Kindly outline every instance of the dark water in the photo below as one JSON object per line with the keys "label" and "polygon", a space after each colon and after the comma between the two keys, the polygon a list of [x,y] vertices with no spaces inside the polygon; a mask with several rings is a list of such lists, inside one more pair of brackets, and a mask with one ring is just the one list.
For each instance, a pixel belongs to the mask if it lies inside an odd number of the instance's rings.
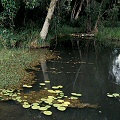
{"label": "dark water", "polygon": [[68,108],[65,112],[61,112],[57,110],[54,108],[52,108],[53,115],[50,117],[46,116],[42,114],[39,111],[35,110],[21,108],[23,107],[17,103],[12,101],[10,102],[0,102],[0,120],[120,120],[120,99],[113,98],[109,98],[105,95],[108,93],[120,93],[120,58],[119,53],[120,55],[120,49],[118,48],[108,49],[108,48],[103,50],[99,52],[96,51],[87,46],[85,46],[80,50],[76,49],[76,50],[71,48],[69,49],[60,48],[54,51],[59,55],[61,59],[54,60],[50,60],[46,62],[46,65],[48,73],[44,73],[44,77],[43,77],[42,68],[35,74],[38,76],[38,82],[43,82],[46,75],[48,77],[51,82],[52,83],[48,86],[50,87],[54,85],[62,85],[64,86],[63,90],[65,94],[69,96],[71,92],[81,93],[82,97],[80,98],[82,102],[86,102],[92,104],[99,104],[100,108],[98,109],[92,109],[88,108],[82,109],[77,109]]}

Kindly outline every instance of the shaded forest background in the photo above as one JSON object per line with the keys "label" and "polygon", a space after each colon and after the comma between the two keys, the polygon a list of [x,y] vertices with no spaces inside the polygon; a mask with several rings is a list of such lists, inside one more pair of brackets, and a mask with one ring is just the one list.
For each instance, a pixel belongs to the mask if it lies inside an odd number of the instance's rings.
{"label": "shaded forest background", "polygon": [[[111,29],[114,29],[114,33],[117,28],[117,35],[112,35],[117,38],[120,30],[119,28],[120,26],[120,1],[118,0],[58,0],[55,7],[54,14],[50,23],[49,31],[46,39],[49,43],[52,38],[53,38],[63,34],[80,33],[88,33],[97,34],[102,31],[106,32],[106,31],[110,33]],[[30,43],[36,39],[39,39],[39,34],[41,30],[43,25],[49,8],[50,2],[55,0],[0,0],[0,36],[1,40],[0,41],[2,46],[6,47],[26,46],[30,46]],[[114,37],[108,35],[109,39]],[[105,36],[103,33],[99,35],[99,39],[102,34]],[[113,32],[112,30],[111,35]]]}

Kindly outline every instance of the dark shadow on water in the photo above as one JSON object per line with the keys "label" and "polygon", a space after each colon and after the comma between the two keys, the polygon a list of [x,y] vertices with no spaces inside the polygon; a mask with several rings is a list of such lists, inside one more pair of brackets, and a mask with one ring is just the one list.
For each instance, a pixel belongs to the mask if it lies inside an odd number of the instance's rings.
{"label": "dark shadow on water", "polygon": [[[79,45],[75,48],[63,48],[58,48],[54,51],[58,53],[59,53],[59,59],[52,60],[46,61],[44,59],[38,67],[41,69],[38,71],[34,71],[36,75],[37,81],[33,87],[32,89],[37,91],[41,89],[38,84],[44,82],[46,81],[44,80],[50,80],[50,83],[45,86],[50,89],[52,85],[53,86],[62,85],[64,93],[69,96],[71,95],[71,92],[81,93],[83,95],[80,98],[81,101],[93,104],[99,104],[100,108],[96,109],[91,109],[87,108],[83,109],[77,109],[68,108],[65,112],[61,112],[54,108],[51,109],[53,113],[54,114],[50,117],[46,116],[40,113],[40,111],[28,109],[23,109],[22,106],[16,103],[15,104],[6,102],[0,102],[0,120],[120,120],[120,99],[112,98],[108,98],[106,94],[109,92],[110,93],[116,93],[114,92],[120,93],[120,85],[116,83],[116,80],[112,73],[113,65],[116,56],[117,55],[113,55],[114,49],[106,49],[99,52],[96,51],[94,45],[92,50],[90,45],[89,44],[85,45],[83,44],[82,46],[78,44]],[[120,51],[118,50],[117,56],[118,54],[119,56],[120,52]]]}

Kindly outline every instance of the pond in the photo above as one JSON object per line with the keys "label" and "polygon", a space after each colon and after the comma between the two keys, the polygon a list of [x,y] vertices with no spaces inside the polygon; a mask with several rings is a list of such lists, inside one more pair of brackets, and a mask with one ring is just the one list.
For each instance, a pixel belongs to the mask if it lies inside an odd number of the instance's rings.
{"label": "pond", "polygon": [[41,63],[41,66],[36,66],[41,69],[39,71],[35,71],[35,73],[37,77],[37,81],[35,85],[33,86],[35,91],[40,89],[37,84],[41,82],[44,82],[44,80],[50,80],[50,84],[47,85],[48,89],[52,86],[62,85],[65,95],[70,96],[72,92],[73,93],[80,93],[83,95],[79,98],[83,103],[98,104],[100,107],[96,109],[90,108],[85,108],[81,109],[75,108],[69,108],[65,111],[63,112],[59,111],[55,108],[50,108],[53,113],[53,115],[51,116],[47,116],[43,115],[40,111],[36,110],[28,109],[24,109],[21,105],[16,102],[13,101],[5,102],[6,101],[0,102],[0,120],[120,120],[120,98],[111,98],[107,97],[107,93],[113,94],[114,93],[120,93],[120,49],[118,48],[108,48],[98,52],[94,49],[96,48],[86,45],[82,45],[84,46],[78,48],[74,48],[70,47],[71,48],[60,47],[54,50],[53,51],[57,53],[59,57],[58,58],[58,59],[51,60]]}

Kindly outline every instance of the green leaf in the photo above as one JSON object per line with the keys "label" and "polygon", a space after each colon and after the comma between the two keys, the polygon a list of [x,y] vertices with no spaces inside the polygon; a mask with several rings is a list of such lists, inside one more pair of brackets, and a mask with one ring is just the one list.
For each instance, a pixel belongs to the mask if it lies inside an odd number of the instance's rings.
{"label": "green leaf", "polygon": [[52,112],[50,111],[44,111],[43,113],[46,115],[52,115]]}

